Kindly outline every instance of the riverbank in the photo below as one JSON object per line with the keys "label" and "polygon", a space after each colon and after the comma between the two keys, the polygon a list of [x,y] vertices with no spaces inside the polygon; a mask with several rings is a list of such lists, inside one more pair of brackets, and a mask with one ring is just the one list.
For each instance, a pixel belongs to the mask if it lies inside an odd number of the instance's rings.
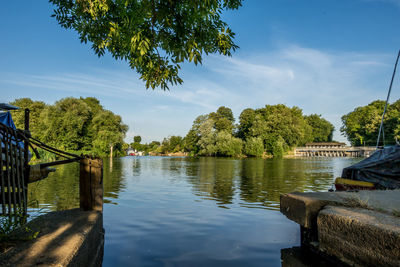
{"label": "riverbank", "polygon": [[288,218],[301,226],[301,244],[321,254],[334,258],[353,266],[400,266],[400,189],[391,191],[332,192],[314,193],[293,193],[281,195],[280,210]]}

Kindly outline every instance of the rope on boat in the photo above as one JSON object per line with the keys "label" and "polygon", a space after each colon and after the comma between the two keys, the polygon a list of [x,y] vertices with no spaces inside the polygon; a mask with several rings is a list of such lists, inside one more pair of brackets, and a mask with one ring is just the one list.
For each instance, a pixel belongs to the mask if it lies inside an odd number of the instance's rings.
{"label": "rope on boat", "polygon": [[383,126],[383,123],[389,100],[392,87],[394,79],[396,72],[397,67],[400,55],[400,50],[399,50],[395,65],[390,84],[388,93],[384,110],[382,117],[377,140],[376,148],[378,148],[381,134],[382,131],[383,141],[383,147],[385,143],[385,142]]}

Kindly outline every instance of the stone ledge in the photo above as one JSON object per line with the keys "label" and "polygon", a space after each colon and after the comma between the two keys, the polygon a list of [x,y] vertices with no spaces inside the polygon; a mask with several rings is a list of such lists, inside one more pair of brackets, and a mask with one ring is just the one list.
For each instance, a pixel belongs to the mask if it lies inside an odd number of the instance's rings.
{"label": "stone ledge", "polygon": [[400,266],[400,218],[387,214],[374,211],[357,208],[340,207],[326,206],[319,214],[317,219],[318,229],[318,233],[319,249],[327,254],[338,258],[344,262],[356,266]]}
{"label": "stone ledge", "polygon": [[323,193],[303,193],[295,192],[288,194],[284,194],[280,196],[280,211],[289,219],[294,221],[302,226],[306,228],[312,228],[316,226],[316,219],[319,212],[324,206],[330,203],[334,203],[338,202],[337,197],[334,193],[325,192]]}
{"label": "stone ledge", "polygon": [[18,243],[11,249],[0,256],[0,266],[35,266],[39,265],[50,266],[101,266],[102,256],[104,244],[104,235],[102,213],[94,211],[83,211],[78,209],[71,210],[52,212],[39,217],[28,223],[28,227],[35,232],[39,231],[38,237],[33,240]]}
{"label": "stone ledge", "polygon": [[306,228],[314,228],[316,225],[317,216],[320,210],[326,205],[345,206],[360,205],[372,210],[375,210],[389,214],[393,213],[395,211],[400,212],[400,190],[385,190],[379,191],[342,192],[320,192],[302,193],[296,192],[288,194],[284,194],[280,196],[280,211],[288,218]]}

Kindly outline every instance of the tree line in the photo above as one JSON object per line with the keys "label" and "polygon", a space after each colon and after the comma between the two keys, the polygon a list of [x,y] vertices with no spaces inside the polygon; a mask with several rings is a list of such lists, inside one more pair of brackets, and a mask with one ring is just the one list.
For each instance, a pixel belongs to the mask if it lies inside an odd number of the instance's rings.
{"label": "tree line", "polygon": [[[236,124],[231,108],[221,106],[214,112],[198,116],[193,122],[192,127],[184,137],[175,135],[164,138],[161,142],[153,141],[142,145],[140,136],[135,136],[133,142],[129,143],[124,141],[128,126],[123,123],[121,117],[104,108],[97,99],[92,97],[82,98],[69,97],[61,99],[52,105],[26,98],[17,99],[9,104],[22,108],[12,113],[15,124],[19,128],[24,128],[24,115],[22,109],[30,108],[30,128],[32,136],[37,139],[59,149],[72,152],[93,154],[99,156],[109,156],[111,145],[114,149],[114,155],[125,155],[126,149],[130,146],[134,149],[150,154],[161,155],[175,153],[183,153],[193,156],[246,156],[251,157],[272,156],[279,157],[287,153],[295,147],[302,146],[308,142],[327,142],[332,141],[334,126],[328,121],[317,114],[304,115],[301,109],[295,106],[291,107],[282,104],[270,105],[256,109],[247,108],[242,111]],[[380,100],[376,100],[365,106],[358,107],[342,117],[342,126],[340,130],[353,146],[361,146],[365,145],[374,146],[376,142],[385,102]],[[394,144],[400,137],[400,99],[389,105],[384,120],[384,130],[385,144]]]}
{"label": "tree line", "polygon": [[230,108],[222,106],[215,111],[205,115],[200,115],[195,119],[191,128],[185,137],[173,136],[166,138],[160,143],[153,142],[149,144],[139,144],[135,142],[131,144],[133,148],[144,151],[149,151],[161,154],[180,152],[184,152],[194,156],[248,156],[259,157],[267,155],[278,157],[282,156],[294,147],[303,145],[309,142],[317,142],[332,141],[332,135],[334,130],[334,126],[320,115],[314,114],[307,116],[303,114],[301,109],[297,107],[288,107],[282,104],[276,105],[267,105],[263,108],[257,109],[246,109],[241,112],[239,119],[239,123],[235,125],[235,119]]}
{"label": "tree line", "polygon": [[[288,107],[282,104],[276,105],[267,105],[263,108],[255,109],[248,108],[242,111],[239,117],[239,121],[236,125],[231,109],[223,106],[215,112],[199,116],[195,119],[191,128],[185,137],[175,136],[166,137],[162,142],[153,141],[149,144],[131,144],[132,146],[147,153],[164,154],[183,152],[193,156],[248,156],[252,157],[271,156],[280,157],[295,147],[304,145],[308,142],[331,142],[333,137],[334,126],[328,121],[317,114],[304,115],[299,107]],[[376,100],[365,106],[361,106],[342,116],[342,126],[339,131],[349,141],[352,146],[375,146],[386,101]],[[383,137],[378,145],[392,145],[400,141],[400,99],[388,105],[386,114],[384,118]]]}
{"label": "tree line", "polygon": [[[77,153],[92,154],[98,156],[105,156],[109,154],[112,145],[116,155],[124,155],[126,145],[124,141],[128,126],[123,123],[121,117],[108,110],[104,109],[100,102],[95,97],[79,98],[68,97],[60,100],[51,105],[49,105],[41,101],[34,101],[29,98],[17,99],[9,104],[22,108],[20,110],[12,111],[12,116],[17,128],[24,129],[24,114],[23,109],[27,108],[30,109],[30,132],[33,137],[49,145],[62,150]],[[44,157],[50,156],[43,151],[39,151]]]}

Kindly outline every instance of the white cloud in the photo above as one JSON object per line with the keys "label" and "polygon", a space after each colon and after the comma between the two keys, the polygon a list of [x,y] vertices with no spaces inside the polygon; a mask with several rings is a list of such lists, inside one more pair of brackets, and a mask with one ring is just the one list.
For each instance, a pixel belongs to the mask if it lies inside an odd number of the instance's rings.
{"label": "white cloud", "polygon": [[[341,125],[340,117],[361,105],[365,105],[378,98],[385,99],[394,61],[394,55],[376,54],[372,53],[330,52],[293,45],[289,45],[264,54],[253,54],[246,57],[237,55],[232,58],[214,56],[206,57],[204,66],[191,70],[185,67],[182,72],[185,82],[182,86],[172,87],[171,91],[145,90],[143,83],[135,72],[124,70],[88,70],[83,73],[47,73],[40,75],[9,73],[0,73],[0,85],[14,85],[13,97],[29,97],[46,100],[55,92],[62,96],[97,96],[107,108],[122,116],[124,121],[130,126],[129,137],[140,133],[145,141],[160,140],[166,136],[174,134],[184,135],[191,125],[196,116],[214,111],[221,105],[231,107],[237,117],[244,108],[258,108],[268,104],[282,103],[291,106],[299,106],[307,114],[314,113],[321,114],[333,122],[338,131]],[[400,97],[398,84],[394,84],[392,100]],[[343,140],[336,131],[335,139]]]}

